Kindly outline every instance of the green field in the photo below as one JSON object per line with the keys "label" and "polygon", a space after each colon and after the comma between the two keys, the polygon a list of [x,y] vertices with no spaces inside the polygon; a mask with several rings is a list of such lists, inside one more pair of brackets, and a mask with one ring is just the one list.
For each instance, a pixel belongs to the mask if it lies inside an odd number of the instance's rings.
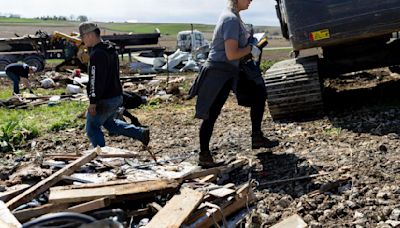
{"label": "green field", "polygon": [[0,17],[0,24],[14,24],[31,25],[33,26],[38,25],[48,25],[67,26],[74,26],[78,24],[78,22],[68,21],[48,20],[44,20],[29,18],[10,18]]}
{"label": "green field", "polygon": [[[111,23],[98,23],[102,28],[118,32],[146,33],[150,33],[154,32],[157,27],[160,30],[161,34],[166,35],[176,36],[179,31],[187,30],[191,30],[191,24],[179,23]],[[0,25],[6,25],[13,26],[18,25],[33,26],[78,26],[79,22],[73,21],[44,20],[29,18],[12,18],[0,17]],[[273,35],[280,34],[280,27],[262,26],[255,26],[254,28],[256,32],[267,32]],[[202,32],[212,33],[214,29],[214,25],[204,24],[193,24],[194,29],[196,29]]]}
{"label": "green field", "polygon": [[[190,24],[184,24],[178,23],[174,24],[152,23],[104,23],[100,25],[110,30],[125,32],[140,33],[149,33],[154,32],[157,27],[163,35],[176,35],[179,31],[188,30],[192,29]],[[194,29],[204,32],[212,32],[214,28],[214,25],[194,24]]]}
{"label": "green field", "polygon": [[[177,35],[178,32],[185,30],[191,30],[191,24],[175,23],[164,24],[162,23],[103,23],[102,26],[110,30],[125,32],[140,33],[149,33],[154,32],[157,27],[163,35]],[[254,28],[255,32],[267,32],[271,35],[280,35],[281,33],[279,27],[269,26],[255,26]],[[199,24],[193,24],[194,29],[204,32],[212,33],[214,29],[215,25]]]}

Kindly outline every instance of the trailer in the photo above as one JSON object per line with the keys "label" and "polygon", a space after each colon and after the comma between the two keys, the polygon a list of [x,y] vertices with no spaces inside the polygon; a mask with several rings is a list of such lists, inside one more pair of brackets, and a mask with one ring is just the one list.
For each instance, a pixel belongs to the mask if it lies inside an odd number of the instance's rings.
{"label": "trailer", "polygon": [[[0,38],[0,71],[4,69],[8,64],[21,61],[33,66],[37,67],[39,71],[44,69],[46,60],[51,59],[60,59],[64,60],[61,64],[57,65],[56,70],[61,71],[73,67],[78,67],[83,71],[87,71],[87,64],[89,59],[88,52],[77,34],[75,33],[68,35],[57,31],[50,35],[39,30],[33,35],[26,35],[22,37],[8,38]],[[155,33],[133,34],[120,34],[106,35],[102,36],[102,40],[108,40],[115,44],[117,50],[119,55],[130,54],[139,51],[152,51],[158,56],[162,55],[164,48],[156,46],[160,37],[160,32]]]}

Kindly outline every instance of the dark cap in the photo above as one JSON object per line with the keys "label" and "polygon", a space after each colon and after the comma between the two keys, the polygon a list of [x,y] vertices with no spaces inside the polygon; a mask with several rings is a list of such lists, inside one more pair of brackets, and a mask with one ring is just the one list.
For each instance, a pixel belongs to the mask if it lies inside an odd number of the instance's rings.
{"label": "dark cap", "polygon": [[84,22],[80,24],[79,27],[80,36],[82,36],[87,33],[92,32],[99,28],[96,23],[90,22]]}

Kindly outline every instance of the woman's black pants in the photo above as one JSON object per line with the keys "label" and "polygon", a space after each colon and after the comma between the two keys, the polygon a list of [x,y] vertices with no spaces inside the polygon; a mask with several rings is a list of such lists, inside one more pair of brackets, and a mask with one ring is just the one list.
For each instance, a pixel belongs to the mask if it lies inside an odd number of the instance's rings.
{"label": "woman's black pants", "polygon": [[[217,119],[221,111],[223,106],[228,98],[232,87],[233,79],[228,81],[227,81],[217,96],[209,110],[209,118],[203,121],[200,127],[200,151],[209,151],[209,144],[213,131],[214,126]],[[257,92],[254,94],[260,94],[254,96],[254,101],[251,107],[250,113],[252,125],[252,135],[261,133],[261,125],[265,108],[265,88],[262,84],[262,86],[257,86]]]}

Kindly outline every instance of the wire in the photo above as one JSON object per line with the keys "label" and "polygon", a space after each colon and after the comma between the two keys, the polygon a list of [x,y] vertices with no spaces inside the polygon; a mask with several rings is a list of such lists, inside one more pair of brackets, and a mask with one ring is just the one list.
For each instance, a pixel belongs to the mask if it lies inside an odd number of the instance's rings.
{"label": "wire", "polygon": [[33,220],[23,224],[22,228],[31,228],[44,226],[44,225],[57,222],[78,222],[82,224],[88,224],[96,221],[96,219],[90,216],[78,213],[68,212],[60,212],[62,213],[57,213],[45,215]]}

